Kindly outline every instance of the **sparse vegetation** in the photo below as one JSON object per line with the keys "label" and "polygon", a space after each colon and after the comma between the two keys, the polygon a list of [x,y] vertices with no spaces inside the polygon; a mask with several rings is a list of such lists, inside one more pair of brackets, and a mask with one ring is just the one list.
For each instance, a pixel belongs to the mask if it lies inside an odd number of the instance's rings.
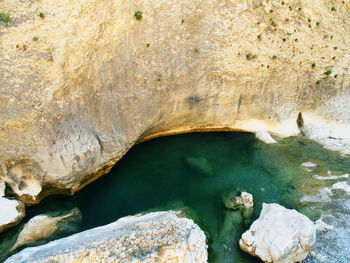
{"label": "sparse vegetation", "polygon": [[318,20],[316,23],[316,26],[319,26],[320,24],[320,22]]}
{"label": "sparse vegetation", "polygon": [[273,13],[273,10],[271,8],[269,12],[272,13]]}
{"label": "sparse vegetation", "polygon": [[8,24],[10,21],[10,14],[8,13],[0,13],[0,21],[6,24]]}
{"label": "sparse vegetation", "polygon": [[335,45],[334,50],[337,50],[337,46],[336,47]]}
{"label": "sparse vegetation", "polygon": [[331,11],[336,11],[336,7],[335,9],[334,5],[331,9]]}
{"label": "sparse vegetation", "polygon": [[334,60],[337,58],[335,56],[331,58]]}
{"label": "sparse vegetation", "polygon": [[138,10],[139,11],[136,11],[134,15],[137,20],[141,20],[142,18],[142,11]]}
{"label": "sparse vegetation", "polygon": [[289,20],[289,18],[286,18],[285,21],[288,22]]}
{"label": "sparse vegetation", "polygon": [[275,59],[273,60],[277,59],[277,56],[276,55],[273,55],[272,59]]}
{"label": "sparse vegetation", "polygon": [[316,66],[315,62],[314,64],[313,62],[311,66],[313,67],[311,68],[313,68],[317,67]]}
{"label": "sparse vegetation", "polygon": [[273,21],[271,21],[271,25],[275,27],[278,25]]}
{"label": "sparse vegetation", "polygon": [[182,25],[185,21],[183,18],[181,21]]}
{"label": "sparse vegetation", "polygon": [[150,43],[147,43],[146,46],[147,48],[150,47]]}
{"label": "sparse vegetation", "polygon": [[162,74],[159,74],[157,80],[159,83],[162,79]]}
{"label": "sparse vegetation", "polygon": [[334,78],[337,78],[339,76],[336,74],[335,73]]}
{"label": "sparse vegetation", "polygon": [[316,85],[319,85],[320,84],[320,80],[318,80],[317,82],[316,80]]}
{"label": "sparse vegetation", "polygon": [[249,60],[256,59],[257,57],[258,56],[254,54],[254,56],[252,53],[248,53],[247,55],[246,53],[246,59]]}
{"label": "sparse vegetation", "polygon": [[324,74],[328,76],[333,72],[330,70],[329,70],[324,73]]}
{"label": "sparse vegetation", "polygon": [[34,38],[33,36],[33,41],[38,41],[38,37],[36,35]]}
{"label": "sparse vegetation", "polygon": [[284,41],[282,42],[286,42],[286,38],[281,39]]}
{"label": "sparse vegetation", "polygon": [[286,3],[283,1],[280,3],[283,5]]}
{"label": "sparse vegetation", "polygon": [[259,41],[262,40],[262,36],[259,34],[257,37],[257,38]]}
{"label": "sparse vegetation", "polygon": [[45,18],[45,14],[42,12],[40,12],[39,15],[40,18],[44,19]]}

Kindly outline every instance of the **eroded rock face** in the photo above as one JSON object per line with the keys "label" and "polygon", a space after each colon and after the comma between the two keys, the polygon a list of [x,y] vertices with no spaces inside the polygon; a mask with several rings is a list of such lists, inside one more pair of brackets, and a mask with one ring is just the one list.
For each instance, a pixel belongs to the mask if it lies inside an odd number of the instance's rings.
{"label": "eroded rock face", "polygon": [[206,238],[202,230],[189,219],[176,217],[176,212],[155,212],[150,214],[131,216],[122,218],[111,224],[93,229],[51,242],[45,245],[33,248],[28,248],[13,256],[6,260],[5,263],[36,262],[143,262],[203,262],[207,262],[207,251]]}
{"label": "eroded rock face", "polygon": [[298,262],[306,258],[306,257],[311,250],[316,238],[316,229],[312,221],[311,221],[305,216],[294,210],[287,209],[277,204],[264,204],[261,213],[258,219],[254,221],[249,230],[242,234],[239,244],[241,249],[254,256],[260,257],[265,262],[283,263]]}
{"label": "eroded rock face", "polygon": [[[331,2],[325,0],[291,1],[284,5],[278,0],[268,1],[238,0],[225,2],[188,0],[174,1],[71,0],[53,1],[49,0],[35,1],[5,0],[0,2],[0,12],[10,14],[10,20],[7,24],[0,22],[1,45],[0,50],[0,179],[5,181],[22,200],[28,203],[34,203],[47,194],[57,191],[68,193],[74,192],[106,172],[138,141],[162,135],[189,131],[222,130],[266,131],[284,135],[298,134],[295,120],[298,112],[303,111],[306,133],[320,141],[333,135],[323,133],[312,136],[319,128],[311,125],[317,117],[340,123],[348,127],[350,122],[349,81],[350,2],[337,0]],[[142,20],[137,20],[133,14],[138,10],[142,11]],[[343,143],[350,141],[339,140],[339,149],[346,148]]]}

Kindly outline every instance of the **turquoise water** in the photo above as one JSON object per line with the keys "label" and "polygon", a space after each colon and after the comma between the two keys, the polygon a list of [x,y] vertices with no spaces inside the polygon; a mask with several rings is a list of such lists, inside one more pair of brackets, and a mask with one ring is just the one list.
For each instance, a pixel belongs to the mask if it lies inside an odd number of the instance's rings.
{"label": "turquoise water", "polygon": [[[240,236],[259,215],[262,203],[279,203],[289,208],[296,208],[314,220],[318,218],[323,204],[300,204],[299,199],[306,194],[315,194],[321,188],[335,182],[315,180],[300,164],[305,161],[313,161],[319,165],[315,170],[320,176],[330,170],[340,173],[350,172],[350,161],[336,153],[323,149],[319,144],[303,138],[295,137],[279,140],[279,144],[267,145],[257,140],[253,134],[241,133],[217,132],[219,133],[193,133],[159,138],[136,145],[116,164],[112,171],[71,197],[50,197],[39,205],[27,209],[28,217],[59,207],[66,209],[76,206],[83,212],[83,230],[110,223],[121,217],[151,210],[183,209],[188,216],[194,219],[207,234],[209,249],[210,262],[238,262],[247,263],[261,261],[241,251],[237,245]],[[243,222],[239,215],[225,208],[222,203],[222,194],[244,190],[254,195],[254,215],[249,222]]]}

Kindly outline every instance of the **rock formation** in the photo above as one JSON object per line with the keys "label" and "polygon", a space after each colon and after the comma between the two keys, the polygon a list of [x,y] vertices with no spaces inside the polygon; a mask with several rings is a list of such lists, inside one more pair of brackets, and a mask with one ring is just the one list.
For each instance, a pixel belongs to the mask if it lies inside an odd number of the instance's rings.
{"label": "rock formation", "polygon": [[14,255],[5,261],[6,263],[37,262],[128,262],[186,262],[203,263],[207,262],[207,251],[206,238],[202,230],[189,219],[176,217],[176,212],[155,212],[150,214],[131,216],[122,218],[115,222],[108,225],[96,228],[48,243],[48,244],[33,248],[28,248]]}
{"label": "rock formation", "polygon": [[[297,134],[298,130],[295,121],[298,112],[303,112],[305,131],[312,137],[330,146],[327,129],[319,129],[310,124],[319,123],[317,118],[343,124],[349,129],[350,117],[349,90],[350,5],[349,1],[333,0],[288,1],[285,5],[279,0],[265,1],[237,0],[226,2],[185,0],[175,1],[69,0],[55,1],[49,0],[35,1],[3,0],[0,4],[0,13],[9,14],[9,21],[0,22],[0,181],[5,181],[19,198],[27,203],[35,203],[48,194],[57,192],[70,194],[75,192],[108,171],[135,143],[158,136],[193,131],[220,130],[266,131],[281,135]],[[343,145],[350,142],[342,139],[336,144],[336,149],[348,149]],[[142,11],[142,19],[136,19],[134,15],[137,10]]]}
{"label": "rock formation", "polygon": [[287,209],[277,204],[264,204],[261,213],[258,219],[254,221],[249,230],[242,234],[242,236],[239,242],[241,249],[254,256],[260,257],[264,262],[285,263],[298,262],[304,260],[311,250],[316,238],[316,229],[312,221],[311,221],[305,216],[294,210]]}
{"label": "rock formation", "polygon": [[25,212],[24,205],[21,201],[13,200],[4,197],[5,195],[5,187],[6,187],[5,183],[1,182],[0,183],[0,233],[9,228],[14,226],[25,216]]}
{"label": "rock formation", "polygon": [[70,233],[73,229],[78,230],[77,227],[81,220],[81,214],[79,209],[75,208],[68,213],[62,216],[53,217],[45,214],[38,215],[32,218],[25,224],[23,228],[19,234],[15,243],[9,251],[13,251],[20,247],[26,245],[30,245],[38,241],[47,239],[54,234]]}
{"label": "rock formation", "polygon": [[224,206],[229,209],[236,210],[234,211],[239,211],[244,221],[247,222],[249,221],[253,214],[253,207],[254,205],[253,198],[252,194],[245,192],[241,192],[239,196],[235,190],[227,195],[224,196],[223,199]]}

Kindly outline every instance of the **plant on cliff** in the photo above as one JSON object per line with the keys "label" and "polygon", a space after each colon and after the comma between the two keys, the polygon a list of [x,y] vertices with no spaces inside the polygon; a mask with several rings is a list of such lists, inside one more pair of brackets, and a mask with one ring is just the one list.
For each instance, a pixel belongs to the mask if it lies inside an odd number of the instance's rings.
{"label": "plant on cliff", "polygon": [[10,15],[7,13],[0,13],[0,21],[6,24],[8,24],[10,20]]}
{"label": "plant on cliff", "polygon": [[333,72],[330,70],[329,70],[324,73],[324,74],[328,76]]}
{"label": "plant on cliff", "polygon": [[142,11],[138,10],[139,11],[136,11],[134,15],[137,20],[141,20],[142,18]]}

